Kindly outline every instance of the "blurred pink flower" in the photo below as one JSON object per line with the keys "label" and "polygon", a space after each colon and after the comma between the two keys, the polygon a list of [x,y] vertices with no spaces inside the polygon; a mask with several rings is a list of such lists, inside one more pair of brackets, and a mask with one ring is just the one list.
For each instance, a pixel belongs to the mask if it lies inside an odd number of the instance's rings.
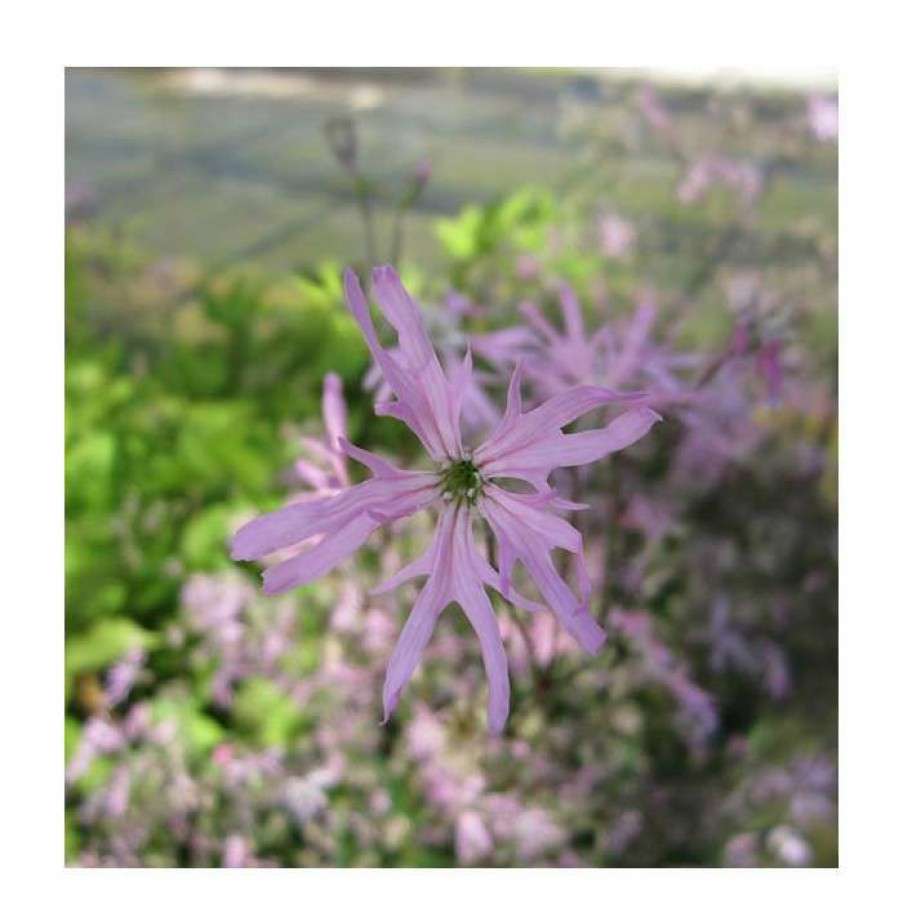
{"label": "blurred pink flower", "polygon": [[107,673],[105,683],[105,692],[108,706],[114,706],[125,701],[141,674],[142,669],[146,659],[146,654],[138,647],[127,652],[125,656],[111,666]]}
{"label": "blurred pink flower", "polygon": [[214,749],[211,755],[212,761],[219,765],[225,765],[232,761],[234,754],[232,747],[227,744],[219,744]]}
{"label": "blurred pink flower", "polygon": [[[509,680],[501,636],[485,586],[490,586],[516,606],[535,611],[538,605],[525,599],[510,585],[514,564],[520,560],[563,626],[589,653],[598,651],[606,636],[588,613],[589,584],[580,533],[549,509],[573,509],[575,505],[557,497],[547,481],[554,468],[592,463],[641,439],[660,418],[641,399],[588,385],[562,392],[526,414],[521,409],[522,366],[517,366],[509,387],[506,413],[487,440],[470,453],[461,436],[461,415],[472,373],[469,351],[453,382],[448,379],[427,336],[419,311],[391,267],[376,267],[371,278],[378,305],[398,334],[398,346],[392,354],[379,343],[367,300],[354,272],[345,273],[346,298],[374,357],[396,398],[377,404],[376,413],[401,419],[417,436],[434,464],[430,470],[402,471],[379,456],[339,440],[342,451],[370,469],[374,477],[331,496],[291,505],[246,524],[231,538],[232,556],[238,560],[256,559],[322,534],[315,546],[265,569],[264,590],[273,594],[318,579],[362,546],[378,527],[428,508],[439,507],[438,524],[429,550],[373,592],[387,592],[418,576],[427,578],[390,658],[383,693],[384,716],[387,720],[421,658],[441,612],[452,602],[459,603],[478,636],[489,683],[489,730],[500,733],[509,709]],[[628,408],[605,428],[565,435],[561,428],[594,409],[618,402]],[[477,551],[473,533],[474,516],[482,516],[495,536],[499,553],[498,571]],[[550,554],[557,547],[576,555],[580,590],[578,598],[555,570]],[[534,493],[514,493],[495,482],[508,477],[531,483]]]}
{"label": "blurred pink flower", "polygon": [[417,761],[424,761],[434,758],[442,752],[445,746],[445,730],[438,718],[427,708],[416,703],[406,733],[408,745],[413,759]]}
{"label": "blurred pink flower", "polygon": [[646,404],[660,406],[686,400],[691,395],[679,373],[694,371],[698,364],[697,356],[679,353],[653,343],[653,329],[659,312],[652,295],[641,294],[631,315],[610,322],[588,335],[579,301],[568,285],[563,285],[558,293],[564,329],[558,331],[532,302],[523,302],[519,308],[535,334],[535,349],[525,362],[526,374],[546,397],[582,384],[598,385],[614,391],[623,391],[642,386],[647,392]]}
{"label": "blurred pink flower", "polygon": [[327,808],[328,800],[322,784],[309,776],[305,777],[294,776],[287,779],[281,788],[280,801],[298,825],[302,825],[314,818]]}
{"label": "blurred pink flower", "polygon": [[540,263],[534,254],[520,253],[515,260],[515,274],[518,279],[522,281],[531,281],[537,278],[540,273]]}
{"label": "blurred pink flower", "polygon": [[715,154],[707,154],[698,158],[691,164],[677,190],[678,197],[682,202],[687,204],[700,202],[715,185],[723,185],[736,191],[743,209],[748,211],[759,197],[764,185],[761,170],[749,161],[738,161]]}
{"label": "blurred pink flower", "polygon": [[625,219],[615,214],[605,214],[599,220],[599,234],[600,248],[604,256],[614,259],[618,259],[627,255],[631,252],[634,246],[636,237],[636,231],[632,224]]}
{"label": "blurred pink flower", "polygon": [[469,866],[487,857],[493,848],[493,840],[480,815],[470,810],[465,810],[459,814],[455,824],[455,848],[457,861],[462,865]]}
{"label": "blurred pink flower", "polygon": [[78,746],[66,769],[66,781],[71,782],[83,776],[97,757],[115,752],[122,748],[125,742],[124,736],[118,726],[101,717],[93,716],[86,723],[82,732]]}
{"label": "blurred pink flower", "polygon": [[767,837],[768,848],[785,864],[792,867],[805,867],[811,865],[812,855],[812,849],[808,842],[794,829],[785,825],[779,825],[770,831]]}
{"label": "blurred pink flower", "polygon": [[550,814],[543,809],[535,808],[529,808],[520,813],[515,820],[515,840],[519,855],[526,861],[531,861],[561,846],[566,839],[566,834],[553,820]]}
{"label": "blurred pink flower", "polygon": [[106,791],[106,812],[113,818],[121,818],[127,810],[131,788],[131,777],[128,767],[121,764],[114,772]]}
{"label": "blurred pink flower", "polygon": [[813,95],[808,99],[807,108],[808,123],[813,135],[820,141],[825,142],[836,141],[839,133],[839,118],[838,103],[836,98],[819,95]]}
{"label": "blurred pink flower", "polygon": [[759,839],[755,833],[749,832],[732,837],[725,846],[724,853],[724,865],[733,868],[750,868],[758,866]]}
{"label": "blurred pink flower", "polygon": [[253,862],[251,844],[248,838],[233,833],[226,838],[223,848],[222,867],[227,868],[242,868],[251,867]]}

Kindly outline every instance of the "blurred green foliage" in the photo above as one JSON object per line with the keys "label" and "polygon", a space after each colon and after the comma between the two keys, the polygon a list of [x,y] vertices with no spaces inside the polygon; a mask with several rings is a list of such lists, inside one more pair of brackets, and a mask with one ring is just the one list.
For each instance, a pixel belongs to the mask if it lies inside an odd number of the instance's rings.
{"label": "blurred green foliage", "polygon": [[276,505],[285,495],[278,474],[293,460],[294,438],[290,425],[318,415],[321,380],[327,371],[337,372],[349,383],[352,400],[367,362],[364,343],[342,304],[340,267],[328,262],[312,272],[277,278],[246,270],[209,274],[181,261],[152,261],[116,234],[89,227],[68,230],[66,253],[66,571],[67,695],[73,692],[79,677],[99,672],[131,647],[153,648],[155,635],[177,610],[180,583],[190,570],[216,571],[228,565],[225,541],[235,520],[252,506]]}

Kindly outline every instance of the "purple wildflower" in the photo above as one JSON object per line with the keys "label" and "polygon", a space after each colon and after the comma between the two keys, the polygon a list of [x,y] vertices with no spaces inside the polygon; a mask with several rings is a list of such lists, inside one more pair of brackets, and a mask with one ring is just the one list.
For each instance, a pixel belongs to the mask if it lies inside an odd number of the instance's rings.
{"label": "purple wildflower", "polygon": [[[379,307],[398,334],[398,347],[391,354],[379,343],[367,300],[353,271],[345,270],[345,297],[395,398],[376,405],[376,413],[401,419],[417,435],[434,464],[429,470],[403,471],[373,453],[339,441],[344,452],[370,469],[373,478],[339,491],[336,495],[291,505],[246,524],[232,537],[232,556],[238,560],[256,559],[319,535],[317,544],[264,570],[264,590],[275,594],[320,578],[363,545],[377,528],[432,506],[439,509],[438,526],[428,551],[375,590],[385,593],[416,577],[427,577],[389,661],[383,693],[384,716],[387,720],[422,656],[441,612],[452,602],[458,602],[478,636],[489,683],[489,724],[491,732],[500,733],[509,711],[508,668],[499,628],[485,586],[491,587],[519,608],[538,609],[512,587],[513,566],[520,560],[559,621],[587,652],[597,653],[606,635],[591,617],[588,605],[589,585],[580,533],[550,509],[578,507],[556,496],[547,481],[556,467],[581,465],[596,461],[641,439],[660,418],[635,395],[623,395],[594,386],[579,386],[560,393],[526,414],[521,409],[522,366],[518,365],[510,382],[506,412],[488,439],[471,453],[461,435],[462,408],[473,373],[469,350],[453,381],[449,380],[428,338],[419,311],[391,266],[374,268],[371,283]],[[592,410],[618,402],[628,408],[605,428],[564,435],[561,428]],[[556,547],[576,555],[580,588],[577,596],[555,570],[551,554]],[[495,536],[499,553],[498,571],[478,551],[473,527],[480,517]],[[528,482],[535,492],[513,492],[495,482],[506,477]]]}
{"label": "purple wildflower", "polygon": [[526,362],[527,376],[548,396],[581,384],[591,384],[621,391],[643,384],[652,386],[646,402],[660,406],[683,400],[688,395],[684,380],[676,374],[695,370],[699,362],[695,355],[677,353],[655,344],[652,335],[658,312],[652,296],[644,295],[639,298],[632,315],[610,322],[588,335],[579,301],[569,286],[563,285],[558,296],[565,329],[559,333],[532,302],[523,302],[521,311],[535,332],[535,352]]}

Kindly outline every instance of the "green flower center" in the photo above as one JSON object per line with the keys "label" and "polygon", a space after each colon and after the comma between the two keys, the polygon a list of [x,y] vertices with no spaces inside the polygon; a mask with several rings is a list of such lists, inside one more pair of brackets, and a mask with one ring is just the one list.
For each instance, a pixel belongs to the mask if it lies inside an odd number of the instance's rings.
{"label": "green flower center", "polygon": [[448,464],[440,473],[440,486],[443,497],[446,501],[459,503],[464,502],[471,506],[482,492],[484,480],[479,470],[470,459],[462,459]]}

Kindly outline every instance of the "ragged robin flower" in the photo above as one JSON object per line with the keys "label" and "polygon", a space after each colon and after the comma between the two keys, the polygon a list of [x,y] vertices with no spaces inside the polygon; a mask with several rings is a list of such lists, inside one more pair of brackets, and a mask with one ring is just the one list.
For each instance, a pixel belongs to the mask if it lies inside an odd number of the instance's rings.
{"label": "ragged robin flower", "polygon": [[[427,336],[419,310],[390,266],[374,268],[371,286],[378,306],[398,335],[398,345],[390,354],[379,342],[366,298],[355,273],[346,269],[344,283],[347,302],[394,397],[376,405],[376,413],[401,419],[418,437],[433,464],[424,470],[402,471],[383,458],[339,439],[343,452],[372,471],[372,478],[326,497],[290,505],[245,524],[231,539],[232,556],[239,560],[256,559],[315,536],[321,537],[315,545],[265,570],[264,591],[275,594],[318,579],[360,548],[377,528],[430,507],[438,512],[437,528],[427,552],[372,592],[386,593],[415,578],[426,579],[390,658],[383,693],[384,717],[388,719],[423,654],[440,614],[452,601],[460,605],[478,637],[489,684],[489,729],[501,733],[509,711],[509,682],[506,658],[498,625],[486,587],[494,589],[511,604],[532,612],[541,607],[520,594],[512,585],[513,568],[519,560],[562,626],[591,654],[600,650],[606,634],[590,615],[588,601],[590,589],[580,532],[553,511],[585,507],[558,497],[547,481],[553,469],[594,462],[639,440],[660,417],[636,394],[622,394],[597,386],[580,386],[563,391],[527,413],[521,410],[521,364],[510,379],[506,411],[487,439],[472,452],[464,445],[461,432],[462,408],[473,372],[469,350],[452,380],[448,379]],[[604,428],[566,434],[561,429],[586,413],[610,404],[626,408]],[[551,554],[558,547],[576,556],[579,588],[576,594],[556,570]],[[492,533],[499,555],[497,570],[478,549],[475,526]],[[512,491],[508,481],[526,484],[525,491]]]}

